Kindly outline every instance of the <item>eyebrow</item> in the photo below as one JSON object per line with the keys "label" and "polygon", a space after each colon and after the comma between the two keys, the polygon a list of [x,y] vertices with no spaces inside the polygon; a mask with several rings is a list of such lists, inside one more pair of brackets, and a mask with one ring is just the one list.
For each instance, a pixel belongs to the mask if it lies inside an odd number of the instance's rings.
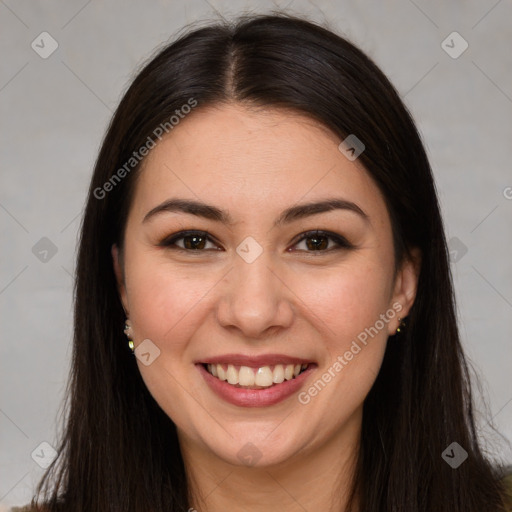
{"label": "eyebrow", "polygon": [[[232,226],[234,224],[234,220],[228,212],[217,207],[193,200],[173,198],[165,201],[152,209],[144,216],[143,223],[163,212],[174,212],[190,214]],[[350,201],[339,198],[328,198],[330,199],[296,205],[289,208],[283,211],[273,225],[280,226],[313,215],[335,210],[347,210],[355,213],[361,217],[366,222],[370,222],[367,214],[356,204]]]}

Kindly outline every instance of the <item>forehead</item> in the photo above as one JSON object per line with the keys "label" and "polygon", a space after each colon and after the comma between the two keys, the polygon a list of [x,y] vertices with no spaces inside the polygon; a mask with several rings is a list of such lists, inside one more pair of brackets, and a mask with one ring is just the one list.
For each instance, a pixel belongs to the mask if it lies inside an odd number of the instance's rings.
{"label": "forehead", "polygon": [[277,109],[250,109],[237,103],[199,109],[182,120],[157,145],[146,158],[136,188],[133,206],[141,216],[157,204],[171,197],[183,197],[216,204],[221,207],[243,212],[263,213],[299,202],[334,196],[365,204],[369,215],[383,216],[386,212],[384,200],[369,174],[358,161],[349,161],[338,149],[340,138],[318,122],[298,113]]}

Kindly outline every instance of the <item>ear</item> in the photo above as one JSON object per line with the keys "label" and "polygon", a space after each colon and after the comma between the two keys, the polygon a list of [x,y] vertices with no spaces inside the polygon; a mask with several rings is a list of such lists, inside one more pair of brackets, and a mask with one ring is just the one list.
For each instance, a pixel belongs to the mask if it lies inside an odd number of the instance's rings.
{"label": "ear", "polygon": [[129,316],[129,311],[125,284],[123,268],[120,251],[117,245],[113,243],[111,250],[114,271],[117,283],[117,286],[120,298],[127,317]]}
{"label": "ear", "polygon": [[417,287],[421,266],[421,251],[417,248],[413,248],[405,259],[395,278],[394,290],[390,305],[397,313],[394,322],[388,322],[388,331],[389,335],[394,335],[399,324],[398,317],[402,319],[408,315],[416,297]]}

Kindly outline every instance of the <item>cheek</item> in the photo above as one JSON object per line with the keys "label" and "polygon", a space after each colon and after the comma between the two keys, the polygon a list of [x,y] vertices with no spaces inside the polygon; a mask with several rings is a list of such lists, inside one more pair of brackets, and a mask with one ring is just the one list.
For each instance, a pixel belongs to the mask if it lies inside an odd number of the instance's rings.
{"label": "cheek", "polygon": [[330,344],[343,344],[354,338],[366,328],[373,326],[381,314],[386,312],[388,307],[391,287],[391,280],[384,268],[376,264],[355,264],[330,271],[322,275],[318,274],[302,279],[302,283],[298,289],[298,295],[303,299],[306,306],[318,319],[318,326],[325,334],[326,339],[331,340]]}
{"label": "cheek", "polygon": [[[323,357],[320,362],[320,366],[316,379],[299,397],[300,403],[308,406],[312,415],[325,416],[325,406],[330,403],[328,415],[332,420],[330,427],[335,430],[361,405],[371,388],[378,374],[385,352],[388,335],[388,322],[394,318],[396,312],[388,307],[391,285],[390,277],[385,268],[376,264],[370,265],[354,265],[335,272],[310,284],[314,292],[310,294],[307,303],[310,319],[316,316],[316,327],[321,336]],[[307,297],[305,288],[302,292]]]}
{"label": "cheek", "polygon": [[180,347],[180,340],[187,340],[185,329],[190,326],[199,305],[207,292],[215,283],[211,273],[203,279],[193,275],[189,272],[183,272],[168,263],[157,258],[138,257],[134,256],[130,262],[126,261],[126,283],[129,300],[130,315],[137,341],[148,337],[158,345],[174,351]]}
{"label": "cheek", "polygon": [[[208,295],[219,281],[220,276],[212,269],[206,272],[200,270],[180,269],[159,258],[149,258],[142,252],[135,254],[125,265],[130,314],[137,341],[147,338],[174,351],[180,347],[180,340],[186,340],[190,330],[198,323],[193,320],[204,312],[202,305],[210,308],[215,307]],[[348,265],[342,265],[335,269],[310,268],[307,272],[285,272],[284,279],[293,291],[297,314],[316,326],[325,336],[325,340],[334,340],[329,343],[343,343],[374,324],[388,306],[390,287],[389,277],[383,267],[376,262],[355,261]],[[292,296],[288,300],[294,301]]]}
{"label": "cheek", "polygon": [[[190,368],[188,364],[187,349],[194,334],[200,324],[201,306],[206,293],[215,283],[210,273],[209,282],[179,270],[158,258],[148,257],[134,251],[130,260],[125,263],[127,293],[129,297],[130,317],[133,327],[134,337],[136,345],[146,339],[150,340],[161,350],[158,356],[148,367],[138,360],[137,363],[143,380],[155,399],[171,418],[184,428],[189,429],[193,426],[185,412],[190,406],[188,393],[183,393],[183,382],[188,381]],[[187,385],[192,389],[190,381]]]}

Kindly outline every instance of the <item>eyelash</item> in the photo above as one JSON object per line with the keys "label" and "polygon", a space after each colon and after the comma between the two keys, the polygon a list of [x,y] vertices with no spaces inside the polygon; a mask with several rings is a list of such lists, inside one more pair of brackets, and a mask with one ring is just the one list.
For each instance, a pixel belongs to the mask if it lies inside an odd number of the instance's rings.
{"label": "eyelash", "polygon": [[[329,253],[335,250],[346,249],[344,250],[352,249],[354,246],[347,241],[344,237],[331,232],[319,230],[313,230],[302,233],[297,241],[293,244],[294,246],[309,238],[318,237],[324,237],[335,242],[337,247],[325,249],[326,250],[306,250],[307,253]],[[188,253],[200,253],[209,249],[188,249],[176,246],[176,241],[192,236],[204,238],[208,241],[217,245],[215,241],[204,231],[188,230],[186,231],[182,231],[164,239],[160,242],[159,246]]]}

